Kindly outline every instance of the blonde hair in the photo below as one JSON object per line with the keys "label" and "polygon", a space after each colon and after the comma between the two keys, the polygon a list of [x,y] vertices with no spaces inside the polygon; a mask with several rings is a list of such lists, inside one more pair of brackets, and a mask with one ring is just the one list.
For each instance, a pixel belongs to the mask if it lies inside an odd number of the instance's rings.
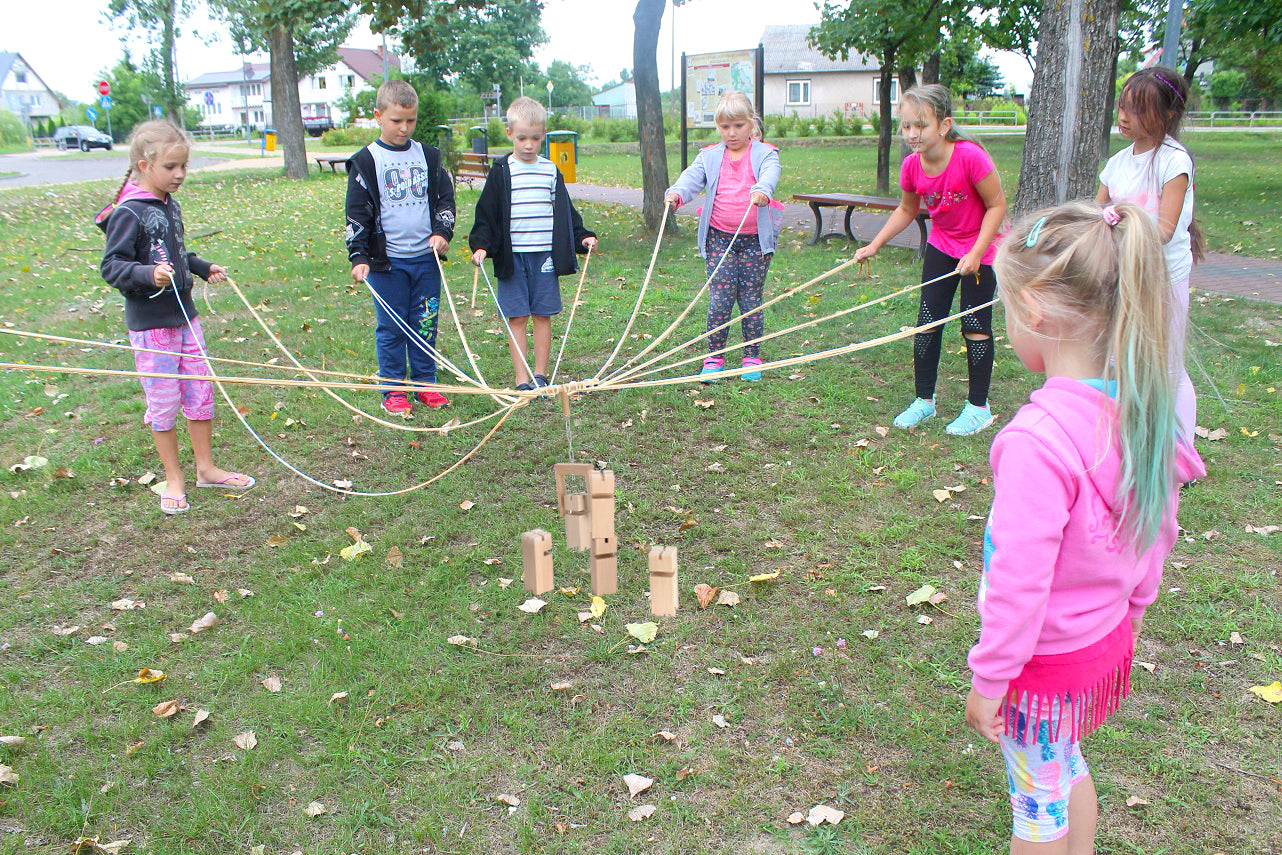
{"label": "blonde hair", "polygon": [[150,120],[135,126],[128,139],[129,151],[129,159],[125,174],[113,197],[113,203],[119,199],[133,173],[142,160],[153,164],[166,152],[172,148],[179,146],[190,149],[192,141],[190,135],[167,120]]}
{"label": "blonde hair", "polygon": [[753,107],[746,94],[737,90],[729,90],[722,95],[714,111],[714,122],[719,124],[724,121],[742,120],[751,122],[753,126],[752,136],[758,139],[763,138],[763,127],[761,119]]}
{"label": "blonde hair", "polygon": [[[1103,364],[1104,383],[1117,382],[1115,427],[1123,460],[1117,494],[1124,498],[1117,529],[1138,548],[1146,548],[1156,540],[1170,501],[1178,427],[1174,405],[1175,393],[1168,357],[1170,294],[1161,241],[1152,219],[1139,207],[1123,203],[1104,210],[1092,202],[1078,201],[1029,214],[1015,225],[1004,240],[993,263],[1005,312],[1031,331],[1030,312],[1054,320],[1061,331],[1089,344]],[[1113,226],[1103,217],[1106,210],[1119,216]]]}
{"label": "blonde hair", "polygon": [[527,96],[521,96],[510,103],[506,112],[506,116],[509,126],[517,123],[521,123],[531,126],[539,126],[546,127],[547,121],[547,111],[541,103],[534,99]]}
{"label": "blonde hair", "polygon": [[395,79],[384,82],[378,89],[376,95],[376,108],[381,112],[392,106],[408,109],[417,108],[419,101],[418,94],[412,85],[403,79]]}
{"label": "blonde hair", "polygon": [[[940,84],[926,84],[912,88],[900,94],[900,106],[901,112],[905,103],[910,103],[934,116],[942,125],[943,119],[953,119],[953,108],[951,94],[947,87]],[[982,146],[977,140],[960,130],[954,120],[944,138],[950,142],[967,141]]]}

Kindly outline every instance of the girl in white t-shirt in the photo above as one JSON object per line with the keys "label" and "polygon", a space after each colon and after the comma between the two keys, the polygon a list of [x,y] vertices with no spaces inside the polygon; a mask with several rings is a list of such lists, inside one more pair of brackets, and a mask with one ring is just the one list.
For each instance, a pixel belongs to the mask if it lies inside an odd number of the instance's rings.
{"label": "girl in white t-shirt", "polygon": [[1121,135],[1133,143],[1112,157],[1100,174],[1099,203],[1127,202],[1141,207],[1155,220],[1161,238],[1172,291],[1171,332],[1171,371],[1179,378],[1176,405],[1182,434],[1191,446],[1196,424],[1196,400],[1191,380],[1183,364],[1189,303],[1189,279],[1194,261],[1204,257],[1201,233],[1194,221],[1194,164],[1190,154],[1177,138],[1185,111],[1188,88],[1182,76],[1168,68],[1157,66],[1136,72],[1125,83],[1118,101],[1118,125]]}

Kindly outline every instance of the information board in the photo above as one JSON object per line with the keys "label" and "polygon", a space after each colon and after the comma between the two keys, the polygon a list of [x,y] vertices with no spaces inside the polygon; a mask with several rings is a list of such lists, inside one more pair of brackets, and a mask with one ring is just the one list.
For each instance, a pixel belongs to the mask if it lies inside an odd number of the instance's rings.
{"label": "information board", "polygon": [[686,92],[685,113],[688,126],[694,128],[715,128],[714,112],[720,97],[727,91],[737,90],[745,93],[760,114],[760,109],[756,102],[756,89],[758,50],[751,49],[702,54],[685,55]]}

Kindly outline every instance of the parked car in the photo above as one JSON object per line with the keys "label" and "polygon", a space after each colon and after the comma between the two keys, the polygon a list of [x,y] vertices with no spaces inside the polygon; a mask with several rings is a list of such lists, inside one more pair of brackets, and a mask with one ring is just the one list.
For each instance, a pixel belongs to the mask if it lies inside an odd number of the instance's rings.
{"label": "parked car", "polygon": [[92,148],[99,147],[111,150],[113,146],[112,138],[106,134],[90,126],[71,125],[58,128],[54,131],[53,140],[56,148],[63,151],[73,148],[78,148],[82,151],[88,151]]}

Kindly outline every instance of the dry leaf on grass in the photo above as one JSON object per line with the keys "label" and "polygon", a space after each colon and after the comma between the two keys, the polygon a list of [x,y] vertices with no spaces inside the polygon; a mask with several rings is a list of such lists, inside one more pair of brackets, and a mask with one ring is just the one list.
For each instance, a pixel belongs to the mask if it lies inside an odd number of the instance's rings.
{"label": "dry leaf on grass", "polygon": [[701,408],[708,409],[715,405],[715,400],[709,399],[700,400],[698,399],[694,401],[694,405]]}
{"label": "dry leaf on grass", "polygon": [[475,503],[470,500],[465,500],[459,504],[460,509],[467,511],[474,507]]}
{"label": "dry leaf on grass", "polygon": [[647,804],[634,808],[628,812],[628,818],[634,822],[639,822],[653,815],[656,810],[656,806]]}
{"label": "dry leaf on grass", "polygon": [[279,693],[282,689],[282,683],[279,677],[275,675],[269,675],[259,682],[269,693]]}
{"label": "dry leaf on grass", "polygon": [[781,571],[777,569],[776,571],[754,575],[749,578],[749,582],[758,583],[770,581],[777,579],[780,575]]}
{"label": "dry leaf on grass", "polygon": [[806,818],[807,822],[812,826],[816,826],[826,823],[833,825],[839,824],[844,818],[844,812],[826,805],[816,805],[810,809]]}
{"label": "dry leaf on grass", "polygon": [[949,490],[943,489],[932,489],[932,494],[936,501],[942,503],[952,499],[952,494]]}
{"label": "dry leaf on grass", "polygon": [[632,798],[648,789],[653,785],[654,780],[644,776],[636,774],[628,774],[622,777]]}
{"label": "dry leaf on grass", "polygon": [[874,640],[878,638],[880,633],[878,630],[865,630],[860,634],[864,637],[871,640]]}
{"label": "dry leaf on grass", "polygon": [[361,555],[372,550],[371,546],[365,542],[360,532],[353,527],[346,528],[346,533],[353,538],[354,543],[340,550],[340,556],[345,560],[350,562],[356,560]]}
{"label": "dry leaf on grass", "polygon": [[790,825],[798,825],[805,821],[805,817],[800,811],[795,811],[788,816],[787,821]]}
{"label": "dry leaf on grass", "polygon": [[396,546],[391,546],[388,551],[385,560],[388,565],[394,568],[399,569],[403,567],[404,560],[401,550]]}
{"label": "dry leaf on grass", "polygon": [[603,616],[607,609],[607,605],[602,597],[592,595],[589,612],[593,618],[598,619]]}
{"label": "dry leaf on grass", "polygon": [[106,636],[95,635],[86,639],[86,643],[94,646],[101,645],[109,640]]}
{"label": "dry leaf on grass", "polygon": [[511,585],[514,580],[512,578],[500,577],[497,579],[500,589],[505,589]]}
{"label": "dry leaf on grass", "polygon": [[689,516],[686,520],[682,522],[678,529],[679,533],[682,533],[697,526],[697,521],[693,516]]}
{"label": "dry leaf on grass", "polygon": [[210,717],[210,713],[208,710],[198,709],[195,714],[191,727],[194,729],[198,727]]}
{"label": "dry leaf on grass", "polygon": [[247,751],[251,750],[257,746],[258,742],[253,731],[246,731],[236,735],[233,739],[233,742],[236,747],[242,750]]}
{"label": "dry leaf on grass", "polygon": [[164,719],[172,718],[180,709],[179,701],[175,700],[170,700],[159,703],[151,709],[152,713],[158,717]]}
{"label": "dry leaf on grass", "polygon": [[461,634],[452,636],[447,639],[448,644],[456,646],[475,646],[477,642],[476,639]]}
{"label": "dry leaf on grass", "polygon": [[725,717],[721,714],[714,714],[711,719],[712,723],[719,728],[726,728],[729,726]]}
{"label": "dry leaf on grass", "polygon": [[162,671],[146,668],[142,668],[132,682],[136,684],[152,684],[161,682],[166,678],[166,674]]}
{"label": "dry leaf on grass", "polygon": [[1274,681],[1272,684],[1255,686],[1250,687],[1249,691],[1261,698],[1264,701],[1275,704],[1282,703],[1282,682]]}
{"label": "dry leaf on grass", "polygon": [[343,702],[348,698],[349,694],[347,691],[340,691],[332,694],[329,700],[329,703]]}
{"label": "dry leaf on grass", "polygon": [[194,584],[194,579],[188,574],[176,571],[168,575],[168,580],[175,583],[190,584]]}
{"label": "dry leaf on grass", "polygon": [[14,748],[21,747],[25,742],[25,737],[19,736],[0,736],[0,746],[8,748]]}
{"label": "dry leaf on grass", "polygon": [[626,630],[629,635],[643,644],[648,644],[654,641],[657,635],[658,625],[653,622],[645,622],[643,623],[631,623],[626,625]]}
{"label": "dry leaf on grass", "polygon": [[189,631],[194,635],[212,628],[220,622],[220,618],[214,612],[209,612],[191,624]]}
{"label": "dry leaf on grass", "polygon": [[169,633],[168,638],[171,643],[179,643],[189,636],[185,633]]}
{"label": "dry leaf on grass", "polygon": [[736,592],[730,591],[721,591],[717,599],[717,604],[733,608],[739,604],[740,598]]}
{"label": "dry leaf on grass", "polygon": [[666,743],[674,743],[677,738],[676,734],[672,732],[664,730],[665,731],[660,731],[654,734],[654,738]]}
{"label": "dry leaf on grass", "polygon": [[15,786],[20,779],[20,775],[7,765],[0,764],[0,785],[6,785]]}
{"label": "dry leaf on grass", "polygon": [[929,625],[933,623],[933,619],[931,616],[922,614],[917,617],[917,623],[924,625]]}
{"label": "dry leaf on grass", "polygon": [[697,600],[699,604],[700,610],[705,609],[712,603],[718,592],[717,588],[710,586],[705,583],[701,583],[695,586],[694,591]]}
{"label": "dry leaf on grass", "polygon": [[122,611],[146,608],[146,603],[142,601],[137,601],[127,598],[114,601],[111,604],[112,610]]}
{"label": "dry leaf on grass", "polygon": [[128,643],[118,640],[112,642],[113,649],[118,652],[125,652],[128,648]]}
{"label": "dry leaf on grass", "polygon": [[319,802],[313,801],[308,804],[304,811],[308,817],[313,818],[328,813],[325,805]]}
{"label": "dry leaf on grass", "polygon": [[225,589],[220,589],[213,592],[212,596],[214,600],[220,604],[225,604],[229,592]]}
{"label": "dry leaf on grass", "polygon": [[1127,797],[1125,803],[1128,808],[1133,808],[1150,805],[1149,801],[1140,797],[1133,795]]}
{"label": "dry leaf on grass", "polygon": [[518,807],[521,803],[520,799],[516,795],[505,793],[499,793],[494,797],[496,801],[511,808]]}
{"label": "dry leaf on grass", "polygon": [[81,627],[78,625],[64,628],[56,625],[50,630],[53,634],[64,637],[72,635],[79,631]]}
{"label": "dry leaf on grass", "polygon": [[530,598],[517,607],[522,611],[529,614],[535,614],[541,611],[548,603],[538,598]]}
{"label": "dry leaf on grass", "polygon": [[573,688],[573,684],[569,681],[562,680],[560,681],[553,681],[549,684],[552,691],[567,691]]}
{"label": "dry leaf on grass", "polygon": [[910,606],[918,605],[929,601],[932,595],[936,593],[936,589],[932,586],[928,584],[922,586],[905,597],[906,603]]}
{"label": "dry leaf on grass", "polygon": [[695,772],[694,768],[686,766],[679,770],[675,773],[675,777],[679,782],[684,780]]}

